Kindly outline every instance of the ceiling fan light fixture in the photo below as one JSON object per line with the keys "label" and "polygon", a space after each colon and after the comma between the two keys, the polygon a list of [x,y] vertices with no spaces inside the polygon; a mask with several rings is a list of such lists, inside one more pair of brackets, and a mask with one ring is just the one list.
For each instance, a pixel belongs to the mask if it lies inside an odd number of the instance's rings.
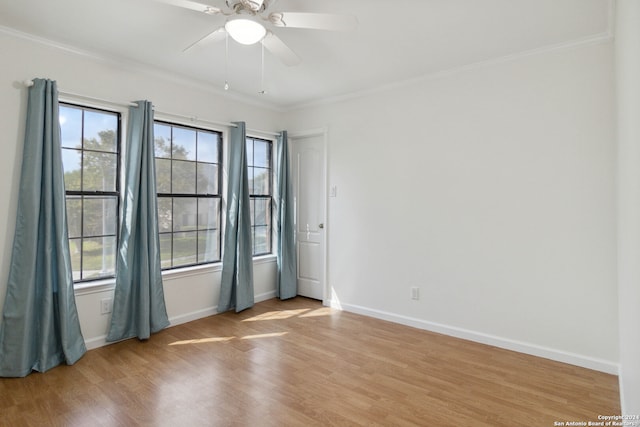
{"label": "ceiling fan light fixture", "polygon": [[262,40],[266,34],[266,28],[257,22],[249,19],[241,18],[226,21],[225,29],[230,36],[238,43],[246,45],[252,45]]}

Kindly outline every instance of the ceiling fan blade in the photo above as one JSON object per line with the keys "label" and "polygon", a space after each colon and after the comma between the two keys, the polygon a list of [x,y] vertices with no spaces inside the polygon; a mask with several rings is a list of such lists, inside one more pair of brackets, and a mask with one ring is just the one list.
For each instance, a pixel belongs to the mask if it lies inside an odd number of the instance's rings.
{"label": "ceiling fan blade", "polygon": [[203,37],[199,39],[185,48],[182,52],[185,52],[191,49],[197,45],[202,45],[224,39],[227,33],[223,26],[207,34]]}
{"label": "ceiling fan blade", "polygon": [[217,7],[202,3],[197,2],[190,0],[156,0],[156,1],[167,4],[204,13],[211,15],[221,14],[223,10]]}
{"label": "ceiling fan blade", "polygon": [[285,65],[290,66],[298,65],[301,61],[299,57],[279,38],[271,32],[268,32],[262,41],[263,46],[275,56],[279,58]]}
{"label": "ceiling fan blade", "polygon": [[274,25],[280,27],[301,28],[325,30],[336,31],[351,31],[356,29],[358,25],[357,17],[350,15],[327,14],[321,13],[283,12],[274,12],[269,15],[268,20]]}

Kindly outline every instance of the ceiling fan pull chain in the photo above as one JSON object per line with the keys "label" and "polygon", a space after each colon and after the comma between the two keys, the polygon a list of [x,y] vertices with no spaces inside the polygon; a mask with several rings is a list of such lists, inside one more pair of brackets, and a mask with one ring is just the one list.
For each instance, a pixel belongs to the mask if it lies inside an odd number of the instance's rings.
{"label": "ceiling fan pull chain", "polygon": [[228,33],[225,33],[225,80],[224,89],[226,92],[229,88],[228,77],[228,64],[229,60],[228,55],[228,40],[229,36]]}
{"label": "ceiling fan pull chain", "polygon": [[264,75],[265,63],[264,48],[264,44],[261,43],[261,89],[259,93],[259,94],[264,95],[266,92],[264,88]]}

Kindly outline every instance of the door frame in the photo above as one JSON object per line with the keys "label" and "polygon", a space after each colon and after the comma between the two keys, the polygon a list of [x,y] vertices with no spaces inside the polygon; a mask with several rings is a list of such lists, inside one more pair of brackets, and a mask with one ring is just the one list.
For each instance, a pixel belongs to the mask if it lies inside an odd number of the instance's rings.
{"label": "door frame", "polygon": [[[324,181],[322,187],[322,192],[321,196],[323,203],[324,229],[324,249],[322,254],[323,272],[324,282],[322,292],[322,302],[324,306],[328,306],[331,301],[331,296],[329,284],[328,254],[329,244],[329,232],[330,227],[328,215],[328,141],[328,129],[325,125],[325,127],[309,129],[310,130],[294,131],[288,132],[288,137],[291,143],[289,155],[291,155],[291,147],[295,144],[297,139],[312,137],[321,137],[324,158],[323,165]],[[297,214],[296,216],[296,225],[297,223]]]}

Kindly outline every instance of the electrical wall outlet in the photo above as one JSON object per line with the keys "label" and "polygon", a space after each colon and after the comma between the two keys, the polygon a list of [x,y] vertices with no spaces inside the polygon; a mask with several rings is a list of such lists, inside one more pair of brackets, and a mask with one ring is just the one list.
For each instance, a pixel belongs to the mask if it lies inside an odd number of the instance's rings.
{"label": "electrical wall outlet", "polygon": [[100,303],[101,305],[100,306],[101,314],[108,314],[112,312],[113,304],[113,299],[111,298],[104,298],[106,299],[101,299]]}
{"label": "electrical wall outlet", "polygon": [[411,290],[411,299],[414,300],[419,300],[419,288],[417,287],[412,287]]}

